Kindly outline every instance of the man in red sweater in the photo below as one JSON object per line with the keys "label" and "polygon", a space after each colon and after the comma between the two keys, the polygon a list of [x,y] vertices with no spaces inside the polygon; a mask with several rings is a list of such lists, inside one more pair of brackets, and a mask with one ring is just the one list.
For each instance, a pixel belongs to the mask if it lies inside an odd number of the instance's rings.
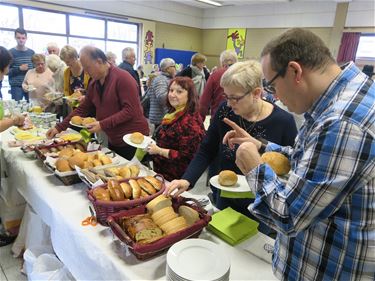
{"label": "man in red sweater", "polygon": [[129,160],[134,156],[135,148],[131,147],[124,143],[123,138],[125,134],[136,132],[140,132],[145,135],[149,135],[149,130],[147,121],[143,115],[143,112],[138,95],[138,90],[136,82],[129,73],[119,68],[108,63],[104,52],[97,48],[90,46],[85,46],[80,53],[80,60],[85,71],[89,74],[92,79],[87,90],[87,96],[83,103],[78,107],[61,122],[47,132],[47,137],[52,138],[59,132],[65,130],[69,127],[69,122],[72,117],[77,115],[83,117],[92,116],[95,112],[97,121],[87,125],[88,130],[93,134],[102,130],[108,135],[108,147],[115,152]]}

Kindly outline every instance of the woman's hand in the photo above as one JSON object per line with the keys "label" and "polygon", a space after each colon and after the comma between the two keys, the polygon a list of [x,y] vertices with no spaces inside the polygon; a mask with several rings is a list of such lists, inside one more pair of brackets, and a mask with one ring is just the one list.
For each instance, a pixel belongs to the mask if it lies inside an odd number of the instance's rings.
{"label": "woman's hand", "polygon": [[102,130],[100,124],[100,122],[98,121],[96,121],[92,123],[86,125],[88,131],[92,133],[96,133]]}
{"label": "woman's hand", "polygon": [[262,143],[253,137],[242,128],[239,126],[234,122],[226,118],[222,120],[234,130],[232,130],[227,132],[224,137],[223,139],[223,143],[228,145],[231,149],[233,149],[235,144],[241,144],[245,142],[250,142],[256,145],[257,148],[260,149]]}
{"label": "woman's hand", "polygon": [[50,129],[49,129],[46,134],[46,135],[48,139],[52,139],[55,135],[59,133],[59,132],[55,127]]}
{"label": "woman's hand", "polygon": [[160,154],[161,148],[154,143],[150,143],[152,144],[149,144],[147,148],[147,152],[151,155]]}
{"label": "woman's hand", "polygon": [[174,180],[168,184],[167,184],[164,194],[171,196],[176,197],[178,196],[189,188],[190,184],[187,180],[181,179],[179,180]]}

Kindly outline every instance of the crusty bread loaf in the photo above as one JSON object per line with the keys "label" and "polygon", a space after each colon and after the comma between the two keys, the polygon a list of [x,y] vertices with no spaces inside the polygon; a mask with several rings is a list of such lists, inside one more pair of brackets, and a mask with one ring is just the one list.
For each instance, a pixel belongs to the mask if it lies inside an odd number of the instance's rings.
{"label": "crusty bread loaf", "polygon": [[156,178],[152,176],[147,176],[143,178],[148,181],[157,191],[160,191],[162,187],[162,181],[161,181]]}
{"label": "crusty bread loaf", "polygon": [[110,201],[110,195],[109,190],[102,187],[98,187],[93,189],[93,194],[96,199],[97,200]]}
{"label": "crusty bread loaf", "polygon": [[179,215],[185,218],[187,225],[192,225],[197,221],[199,220],[199,213],[195,210],[185,205],[181,205],[178,210]]}
{"label": "crusty bread loaf", "polygon": [[85,167],[84,166],[84,163],[87,159],[87,155],[85,153],[81,152],[78,152],[73,155],[73,156],[69,158],[69,164],[72,169],[74,169],[76,165],[77,166],[81,168]]}
{"label": "crusty bread loaf", "polygon": [[130,199],[132,196],[132,190],[131,186],[127,183],[126,182],[122,182],[121,184],[120,182],[120,186],[125,196],[125,198]]}
{"label": "crusty bread loaf", "polygon": [[66,157],[68,158],[72,156],[74,152],[75,151],[71,148],[65,148],[61,149],[58,155],[60,157]]}
{"label": "crusty bread loaf", "polygon": [[129,183],[132,189],[132,195],[133,199],[137,199],[140,198],[141,192],[141,188],[137,182],[136,180],[132,179],[128,181],[130,182]]}
{"label": "crusty bread loaf", "polygon": [[184,217],[180,216],[179,216],[167,222],[160,226],[160,227],[167,235],[172,234],[181,230],[188,227],[187,223]]}
{"label": "crusty bread loaf", "polygon": [[124,219],[123,223],[123,227],[133,240],[140,243],[149,243],[157,240],[163,237],[162,231],[153,221],[148,214],[144,214],[136,216],[130,218]]}
{"label": "crusty bread loaf", "polygon": [[137,181],[140,186],[142,189],[143,190],[150,195],[152,195],[152,194],[156,193],[156,189],[146,180],[143,178],[139,178]]}
{"label": "crusty bread loaf", "polygon": [[149,202],[146,206],[147,209],[150,214],[152,214],[164,208],[172,206],[172,202],[171,198],[167,197],[163,194],[161,194]]}
{"label": "crusty bread loaf", "polygon": [[284,175],[288,173],[291,167],[288,158],[282,154],[277,152],[264,152],[261,157],[263,161],[269,165],[273,169],[276,174],[280,176]]}
{"label": "crusty bread loaf", "polygon": [[144,138],[143,134],[139,132],[135,132],[133,133],[132,133],[130,137],[130,141],[134,143],[135,144],[141,144],[143,142]]}
{"label": "crusty bread loaf", "polygon": [[237,174],[232,171],[228,170],[224,170],[219,173],[218,181],[220,185],[230,187],[230,186],[234,186],[237,183],[238,179]]}
{"label": "crusty bread loaf", "polygon": [[119,169],[119,174],[121,177],[126,179],[131,177],[131,169],[130,171],[129,167],[125,166]]}

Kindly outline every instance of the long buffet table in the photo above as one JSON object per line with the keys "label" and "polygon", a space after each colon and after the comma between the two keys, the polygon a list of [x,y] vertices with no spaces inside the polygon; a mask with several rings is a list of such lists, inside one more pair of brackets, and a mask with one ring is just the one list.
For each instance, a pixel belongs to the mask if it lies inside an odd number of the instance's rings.
{"label": "long buffet table", "polygon": [[[10,148],[7,141],[13,138],[9,130],[1,134],[2,157],[8,170],[16,171],[17,178],[12,179],[16,185],[19,192],[27,202],[50,228],[53,248],[59,258],[77,280],[165,280],[166,269],[166,253],[145,261],[140,261],[135,258],[120,241],[115,238],[110,229],[100,225],[83,227],[80,222],[89,215],[89,202],[86,196],[86,185],[82,183],[69,186],[65,186],[52,174],[45,169],[40,161],[27,158],[19,148]],[[227,244],[204,229],[200,238],[211,240],[221,246],[229,256],[231,261],[231,267],[230,280],[276,280],[272,273],[270,258],[271,254],[266,252],[263,248],[265,243],[270,243],[274,241],[260,233],[240,245],[233,247]],[[202,192],[203,189],[198,187],[192,191]]]}

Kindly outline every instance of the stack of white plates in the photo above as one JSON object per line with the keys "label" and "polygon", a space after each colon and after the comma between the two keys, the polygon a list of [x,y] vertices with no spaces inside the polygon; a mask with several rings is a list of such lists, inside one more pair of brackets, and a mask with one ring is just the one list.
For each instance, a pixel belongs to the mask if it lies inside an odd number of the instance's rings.
{"label": "stack of white plates", "polygon": [[230,260],[222,248],[213,242],[201,239],[188,239],[177,242],[168,250],[167,257],[166,274],[167,280],[174,281],[206,280],[215,281],[225,281],[229,280],[230,270]]}

